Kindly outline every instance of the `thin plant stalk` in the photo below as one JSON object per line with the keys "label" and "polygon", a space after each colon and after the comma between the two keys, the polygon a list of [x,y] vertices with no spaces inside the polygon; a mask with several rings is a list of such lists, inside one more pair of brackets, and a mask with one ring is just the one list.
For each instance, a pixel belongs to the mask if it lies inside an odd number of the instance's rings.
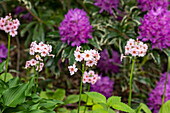
{"label": "thin plant stalk", "polygon": [[40,61],[38,64],[38,68],[36,81],[36,85],[35,92],[37,92],[38,84],[39,73],[40,65]]}
{"label": "thin plant stalk", "polygon": [[[168,62],[167,71],[165,85],[162,99],[162,106],[164,105],[165,95],[167,83],[169,73],[170,67],[170,57],[168,57]],[[161,108],[161,113],[162,111],[162,107]]]}
{"label": "thin plant stalk", "polygon": [[77,113],[79,113],[80,109],[81,99],[82,89],[83,83],[83,79],[85,68],[84,70],[85,61],[82,65],[82,74],[80,87],[80,91],[79,98],[78,111]]}
{"label": "thin plant stalk", "polygon": [[[36,78],[35,80],[36,76],[36,67],[34,67],[34,83],[36,83]],[[36,95],[36,84],[34,88],[34,92]]]}
{"label": "thin plant stalk", "polygon": [[130,90],[129,93],[128,104],[131,108],[131,104],[132,92],[132,85],[133,71],[135,62],[135,58],[133,58],[132,63],[131,71],[129,85]]}
{"label": "thin plant stalk", "polygon": [[[86,109],[88,100],[88,96],[87,95],[86,103],[84,111],[84,113],[86,112]],[[90,84],[88,84],[88,93],[90,90]]]}
{"label": "thin plant stalk", "polygon": [[10,38],[11,38],[9,34],[8,35],[8,54],[6,63],[6,67],[5,74],[4,81],[6,81],[7,73],[9,60],[10,50]]}

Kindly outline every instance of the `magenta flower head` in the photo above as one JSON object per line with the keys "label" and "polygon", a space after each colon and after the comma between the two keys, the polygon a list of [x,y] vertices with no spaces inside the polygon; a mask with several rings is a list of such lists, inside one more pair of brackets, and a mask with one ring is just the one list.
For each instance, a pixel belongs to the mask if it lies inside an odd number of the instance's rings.
{"label": "magenta flower head", "polygon": [[138,7],[141,9],[143,10],[141,11],[148,11],[152,9],[158,9],[156,8],[161,7],[167,9],[169,4],[168,0],[137,0],[138,4],[139,3]]}
{"label": "magenta flower head", "polygon": [[114,82],[111,80],[110,79],[108,76],[104,76],[106,77],[101,77],[95,84],[91,85],[91,91],[99,92],[100,93],[104,95],[105,96],[107,97],[105,98],[110,98],[108,97],[112,96]]}
{"label": "magenta flower head", "polygon": [[[153,89],[149,95],[149,97],[147,101],[149,102],[147,104],[151,110],[153,110],[153,113],[159,113],[160,108],[162,104],[162,98],[164,90],[166,78],[166,74],[168,73],[164,73],[160,78],[160,79],[159,83],[158,81],[156,86],[155,89]],[[169,100],[170,100],[170,72],[168,76],[166,91],[165,96],[165,102]]]}
{"label": "magenta flower head", "polygon": [[106,73],[108,73],[110,70],[111,73],[116,72],[116,74],[119,70],[119,66],[115,64],[121,64],[120,60],[120,56],[119,56],[118,52],[117,52],[113,50],[111,50],[112,54],[112,56],[110,55],[109,54],[107,50],[108,49],[104,49],[101,53],[101,57],[98,63],[97,67],[101,69],[99,70],[102,71]]}
{"label": "magenta flower head", "polygon": [[101,13],[104,11],[104,10],[108,12],[109,14],[113,14],[113,8],[116,9],[117,9],[117,8],[119,4],[119,0],[93,0],[96,2],[93,4],[101,8],[102,9],[98,12]]}
{"label": "magenta flower head", "polygon": [[89,18],[84,10],[79,9],[75,8],[77,9],[70,9],[66,15],[65,14],[65,18],[61,23],[59,28],[59,32],[61,36],[61,40],[64,42],[67,42],[69,45],[71,42],[71,46],[75,46],[76,45],[78,46],[83,43],[87,43],[89,38],[92,38],[92,35],[91,34],[93,30],[92,31],[92,26],[90,25]]}
{"label": "magenta flower head", "polygon": [[4,44],[1,44],[0,47],[0,63],[2,63],[2,58],[6,58],[7,56],[8,49],[6,48]]}
{"label": "magenta flower head", "polygon": [[139,34],[140,34],[138,38],[141,39],[143,40],[141,41],[151,41],[152,46],[152,50],[154,48],[158,48],[162,50],[164,48],[170,47],[170,18],[169,14],[170,16],[170,11],[165,10],[159,7],[155,11],[154,9],[149,11],[144,17],[145,18],[141,20],[141,26],[139,28]]}

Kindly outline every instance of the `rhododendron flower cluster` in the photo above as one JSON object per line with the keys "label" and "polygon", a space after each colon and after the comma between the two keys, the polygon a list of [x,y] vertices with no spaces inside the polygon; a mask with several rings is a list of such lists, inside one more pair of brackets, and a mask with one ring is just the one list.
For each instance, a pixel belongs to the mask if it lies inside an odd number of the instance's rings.
{"label": "rhododendron flower cluster", "polygon": [[148,48],[147,44],[145,44],[142,42],[137,40],[136,42],[134,39],[129,39],[129,40],[126,45],[125,48],[125,55],[129,55],[129,54],[136,57],[137,56],[141,57],[145,56]]}
{"label": "rhododendron flower cluster", "polygon": [[6,48],[4,44],[1,44],[0,47],[0,63],[2,63],[2,58],[6,58],[7,56],[8,49]]}
{"label": "rhododendron flower cluster", "polygon": [[104,11],[104,10],[111,14],[113,14],[113,8],[116,9],[117,9],[117,8],[119,4],[119,0],[93,0],[96,2],[93,4],[101,8],[102,9],[98,12],[101,13]]}
{"label": "rhododendron flower cluster", "polygon": [[170,16],[170,11],[165,10],[159,7],[159,8],[151,10],[143,17],[145,18],[141,20],[141,26],[139,27],[140,33],[139,31],[140,36],[138,38],[143,40],[141,41],[151,41],[152,45],[152,49],[154,48],[158,48],[162,50],[164,48],[170,47],[170,18],[169,14]]}
{"label": "rhododendron flower cluster", "polygon": [[116,72],[116,74],[119,70],[119,66],[115,64],[121,64],[120,59],[120,57],[117,51],[111,50],[112,54],[110,56],[109,54],[107,50],[108,49],[104,49],[101,53],[101,58],[98,63],[97,67],[101,68],[100,69],[100,71],[107,73],[110,71],[111,73]]}
{"label": "rhododendron flower cluster", "polygon": [[97,81],[93,86],[92,84],[90,90],[93,91],[98,92],[102,94],[107,98],[108,98],[112,96],[113,88],[114,83],[113,80],[109,80],[111,79],[107,76],[103,77],[101,77],[101,79]]}
{"label": "rhododendron flower cluster", "polygon": [[[27,61],[26,64],[25,69],[30,68],[30,66],[36,66],[36,70],[42,71],[43,66],[44,68],[44,63],[42,61],[43,61],[42,57],[50,56],[54,57],[54,55],[49,53],[53,52],[52,51],[52,46],[48,44],[43,44],[45,43],[41,42],[38,44],[37,45],[36,41],[35,41],[31,43],[30,48],[30,52],[29,50],[30,55],[35,55],[35,58],[30,60],[31,61]],[[40,63],[41,60],[42,63]],[[39,66],[39,70],[38,68]]]}
{"label": "rhododendron flower cluster", "polygon": [[[78,46],[74,52],[75,60],[78,62],[84,61],[85,65],[85,66],[90,67],[95,66],[93,65],[97,65],[97,62],[100,58],[100,53],[99,55],[98,51],[94,50],[90,49],[92,50],[87,50],[81,51],[81,46],[79,46],[79,48]],[[88,74],[85,70],[83,78],[83,83],[89,83],[93,84],[99,79],[98,74],[95,74],[94,71],[90,70],[92,71],[89,71]],[[74,66],[68,66],[68,68],[70,72],[71,76],[72,75],[76,72],[77,72],[78,68],[77,69],[75,64],[72,65]]]}
{"label": "rhododendron flower cluster", "polygon": [[154,9],[158,9],[156,8],[161,7],[167,9],[169,4],[168,0],[138,0],[136,1],[140,4],[138,5],[139,7],[140,8],[143,10],[141,11],[148,11]]}
{"label": "rhododendron flower cluster", "polygon": [[[159,113],[160,108],[162,104],[162,98],[164,90],[166,78],[166,73],[167,75],[166,71],[160,78],[160,79],[157,83],[156,87],[153,89],[149,95],[149,97],[147,101],[149,102],[147,104],[151,110],[153,110],[153,113]],[[165,102],[169,100],[170,100],[170,73],[169,73],[167,81],[167,85],[165,95]]]}
{"label": "rhododendron flower cluster", "polygon": [[97,73],[96,75],[95,72],[91,70],[89,72],[85,71],[84,74],[83,79],[83,83],[87,83],[94,84],[98,81],[97,80],[101,79],[100,78]]}
{"label": "rhododendron flower cluster", "polygon": [[20,24],[19,20],[17,19],[12,19],[11,14],[8,15],[10,16],[7,16],[4,18],[1,17],[0,20],[0,30],[4,30],[7,34],[8,32],[10,36],[15,37],[17,34],[17,30]]}
{"label": "rhododendron flower cluster", "polygon": [[67,42],[69,45],[71,42],[71,46],[75,46],[76,45],[78,46],[82,43],[87,43],[89,38],[92,38],[92,35],[91,34],[93,30],[92,31],[92,26],[90,25],[89,18],[84,10],[82,10],[75,8],[77,9],[70,9],[66,15],[65,14],[65,18],[61,23],[59,29],[60,34],[62,38],[60,39],[64,42]]}

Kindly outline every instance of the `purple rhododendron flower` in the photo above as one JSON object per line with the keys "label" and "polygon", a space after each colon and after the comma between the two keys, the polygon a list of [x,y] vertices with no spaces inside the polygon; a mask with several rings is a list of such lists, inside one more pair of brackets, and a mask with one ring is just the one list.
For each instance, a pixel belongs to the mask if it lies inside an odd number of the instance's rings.
{"label": "purple rhododendron flower", "polygon": [[101,8],[102,9],[98,12],[101,13],[104,11],[104,10],[111,14],[113,14],[113,8],[116,9],[117,9],[117,8],[119,4],[119,0],[93,0],[96,2],[93,4]]}
{"label": "purple rhododendron flower", "polygon": [[158,48],[162,50],[162,48],[165,48],[170,47],[170,28],[169,30],[170,26],[170,11],[165,10],[160,7],[155,10],[154,9],[149,11],[144,17],[145,18],[141,20],[141,24],[142,23],[140,27],[139,26],[140,31],[139,32],[140,36],[138,38],[143,40],[141,41],[151,41],[152,45],[152,49],[154,48]]}
{"label": "purple rhododendron flower", "polygon": [[7,56],[8,50],[3,43],[2,45],[1,43],[0,48],[0,63],[2,63],[2,58],[6,58]]}
{"label": "purple rhododendron flower", "polygon": [[[168,73],[164,73],[160,78],[160,79],[159,83],[158,81],[156,86],[149,95],[149,97],[147,101],[149,102],[147,104],[151,110],[153,110],[153,113],[159,113],[160,108],[162,104],[162,98],[164,90],[166,78],[166,74]],[[168,76],[166,91],[165,96],[165,102],[169,100],[170,100],[170,72]]]}
{"label": "purple rhododendron flower", "polygon": [[158,9],[156,8],[161,7],[167,9],[169,4],[168,0],[137,0],[138,4],[139,3],[138,7],[141,9],[143,10],[141,11],[148,11],[152,9]]}
{"label": "purple rhododendron flower", "polygon": [[70,9],[66,15],[65,14],[65,18],[61,23],[59,29],[60,34],[62,38],[61,39],[63,42],[67,42],[69,45],[71,42],[71,46],[75,46],[75,45],[79,46],[82,43],[87,43],[89,38],[92,38],[92,35],[91,34],[93,30],[92,31],[92,26],[90,25],[89,18],[84,10],[79,9],[75,8],[77,9]]}
{"label": "purple rhododendron flower", "polygon": [[119,66],[115,64],[121,64],[120,57],[118,53],[119,52],[117,52],[113,50],[111,50],[112,54],[112,57],[110,56],[107,50],[108,49],[104,49],[100,54],[101,54],[101,57],[98,63],[97,67],[101,68],[100,69],[100,71],[102,71],[106,73],[108,73],[109,70],[111,73],[116,72],[116,74],[119,70]]}
{"label": "purple rhododendron flower", "polygon": [[[18,15],[23,12],[27,10],[26,9],[20,6],[17,6],[15,10],[14,11],[16,15]],[[26,20],[31,21],[32,21],[33,17],[29,12],[25,14],[20,17],[24,19]]]}
{"label": "purple rhododendron flower", "polygon": [[111,79],[107,76],[103,77],[100,77],[102,78],[98,80],[95,84],[91,85],[91,89],[89,90],[103,94],[106,98],[110,98],[108,97],[112,96],[114,82],[111,80],[109,80]]}

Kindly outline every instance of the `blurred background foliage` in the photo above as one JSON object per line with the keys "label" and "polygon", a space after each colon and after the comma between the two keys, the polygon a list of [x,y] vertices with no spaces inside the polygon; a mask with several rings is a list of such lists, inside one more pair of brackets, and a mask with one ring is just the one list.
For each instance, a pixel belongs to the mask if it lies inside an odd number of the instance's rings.
{"label": "blurred background foliage", "polygon": [[[31,56],[27,55],[29,46],[32,41],[36,41],[38,42],[42,41],[53,45],[53,54],[55,54],[55,58],[49,60],[45,59],[46,63],[45,70],[41,73],[40,82],[41,87],[43,90],[50,89],[56,90],[58,88],[65,88],[67,93],[72,93],[76,94],[79,90],[79,86],[78,86],[80,78],[79,74],[75,76],[70,77],[67,66],[74,63],[74,54],[75,47],[72,47],[66,43],[64,43],[59,39],[61,39],[58,28],[68,10],[74,8],[84,9],[87,13],[90,18],[90,22],[94,30],[92,34],[93,38],[89,40],[87,44],[81,45],[83,49],[88,49],[92,48],[96,49],[100,52],[106,48],[108,51],[110,56],[112,56],[111,49],[118,51],[119,55],[124,53],[124,46],[126,45],[126,41],[131,38],[136,39],[139,34],[138,33],[140,24],[140,20],[147,12],[142,12],[137,6],[136,0],[121,0],[117,11],[113,9],[113,15],[108,14],[106,11],[99,13],[100,8],[93,5],[94,1],[92,0],[25,0],[0,0],[0,13],[1,17],[6,15],[11,12],[14,17],[19,19],[21,23],[19,30],[19,34],[17,38],[19,39],[19,43],[14,39],[12,40],[14,51],[19,45],[20,53],[16,50],[16,54],[22,54],[19,60],[20,64],[11,64],[11,66],[19,65],[20,69],[15,71],[10,68],[12,72],[20,72],[18,75],[22,77],[22,80],[27,81],[32,75],[33,71],[24,70],[25,61]],[[142,102],[146,103],[146,99],[148,98],[148,94],[155,85],[155,84],[162,72],[164,72],[166,68],[167,57],[168,51],[162,51],[154,49],[155,50],[149,50],[146,56],[137,60],[135,66],[133,86],[133,107],[136,107],[137,104]],[[96,68],[97,73],[103,73],[103,76],[108,76],[114,80],[114,95],[122,96],[123,101],[127,103],[128,90],[128,84],[130,73],[131,63],[131,59],[126,58],[118,65],[120,69],[118,73],[110,73],[112,72],[105,73],[100,71],[100,68]],[[6,40],[5,35],[1,30],[0,32],[2,40]],[[39,95],[43,96],[43,92]],[[149,48],[150,46],[148,42]]]}

